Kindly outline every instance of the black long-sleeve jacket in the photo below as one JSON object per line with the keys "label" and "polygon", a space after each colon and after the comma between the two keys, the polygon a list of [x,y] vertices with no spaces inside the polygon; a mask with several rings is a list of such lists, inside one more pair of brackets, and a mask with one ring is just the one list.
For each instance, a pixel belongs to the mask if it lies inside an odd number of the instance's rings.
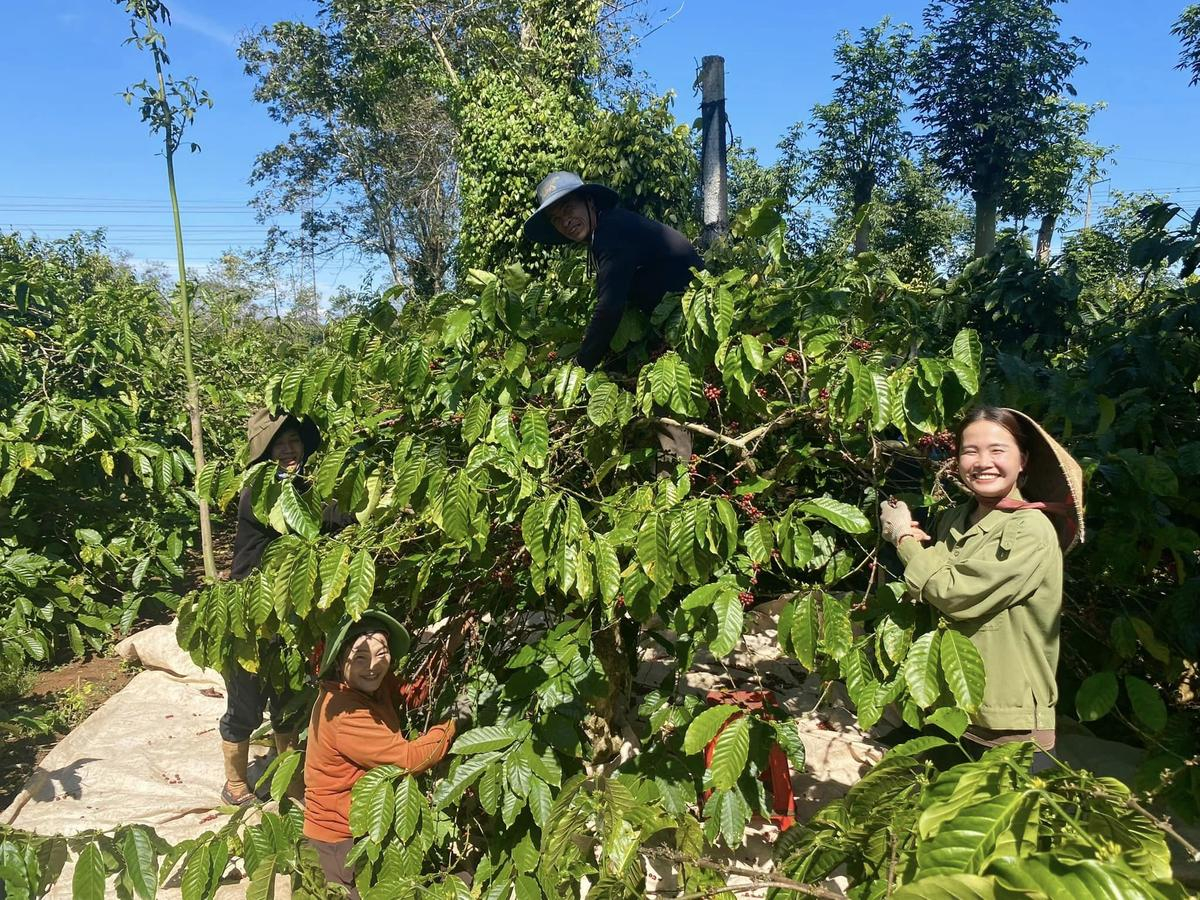
{"label": "black long-sleeve jacket", "polygon": [[598,365],[607,351],[629,302],[649,315],[666,294],[684,290],[691,281],[693,268],[703,269],[703,260],[688,239],[675,229],[619,207],[600,212],[592,239],[591,252],[597,268],[597,304],[577,355],[578,364],[590,371]]}
{"label": "black long-sleeve jacket", "polygon": [[[258,567],[269,544],[281,535],[271,525],[260,522],[254,514],[250,488],[246,488],[240,495],[230,580],[241,580],[247,577]],[[342,513],[335,502],[327,505],[322,514],[321,531],[328,533],[336,532],[356,521],[354,516]]]}

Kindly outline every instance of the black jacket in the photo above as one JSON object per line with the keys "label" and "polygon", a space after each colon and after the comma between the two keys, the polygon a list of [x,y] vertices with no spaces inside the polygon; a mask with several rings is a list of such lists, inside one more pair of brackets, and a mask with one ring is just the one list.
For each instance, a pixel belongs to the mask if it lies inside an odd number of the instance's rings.
{"label": "black jacket", "polygon": [[[259,566],[268,545],[281,535],[272,526],[258,521],[253,512],[250,489],[246,488],[240,495],[230,580],[241,580],[247,577]],[[330,502],[323,511],[321,530],[328,533],[338,531],[356,521],[354,517],[342,514],[336,503]]]}
{"label": "black jacket", "polygon": [[691,281],[693,268],[703,269],[703,260],[687,238],[674,229],[624,209],[614,208],[599,213],[592,240],[591,251],[597,270],[597,304],[577,355],[578,364],[590,371],[598,365],[607,351],[627,306],[630,302],[647,314],[651,314],[666,293],[684,291]]}

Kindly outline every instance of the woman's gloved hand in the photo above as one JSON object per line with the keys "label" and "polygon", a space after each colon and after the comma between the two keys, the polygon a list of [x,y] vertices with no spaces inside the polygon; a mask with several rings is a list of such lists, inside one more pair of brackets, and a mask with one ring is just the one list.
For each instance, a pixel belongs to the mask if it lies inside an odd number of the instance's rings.
{"label": "woman's gloved hand", "polygon": [[880,524],[882,537],[889,542],[896,543],[902,535],[911,534],[913,521],[911,513],[906,503],[902,501],[892,500],[885,500],[880,505]]}
{"label": "woman's gloved hand", "polygon": [[918,541],[925,542],[930,541],[931,537],[914,521],[907,504],[902,501],[889,499],[882,502],[880,506],[880,519],[881,533],[884,539],[897,545],[904,537],[915,537]]}

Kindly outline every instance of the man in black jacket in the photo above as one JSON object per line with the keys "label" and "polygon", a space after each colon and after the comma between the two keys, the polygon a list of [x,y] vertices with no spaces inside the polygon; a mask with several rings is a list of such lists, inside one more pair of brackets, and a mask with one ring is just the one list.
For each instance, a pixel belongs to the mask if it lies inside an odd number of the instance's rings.
{"label": "man in black jacket", "polygon": [[687,238],[674,229],[617,206],[617,194],[603,185],[585,183],[571,172],[553,172],[537,186],[537,209],[523,227],[526,238],[547,245],[587,243],[596,269],[597,304],[577,355],[577,363],[589,372],[598,366],[607,352],[627,306],[631,304],[650,315],[666,294],[687,289],[694,269],[703,269],[703,260]]}

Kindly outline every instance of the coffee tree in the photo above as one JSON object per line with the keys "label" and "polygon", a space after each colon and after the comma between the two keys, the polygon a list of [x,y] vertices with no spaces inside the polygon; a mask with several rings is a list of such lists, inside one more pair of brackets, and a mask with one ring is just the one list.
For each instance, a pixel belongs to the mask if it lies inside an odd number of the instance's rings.
{"label": "coffee tree", "polygon": [[[869,253],[830,267],[786,260],[780,223],[769,208],[757,208],[737,224],[735,246],[649,323],[629,317],[613,345],[645,366],[588,373],[561,356],[548,321],[582,328],[589,290],[577,259],[564,258],[550,288],[516,269],[471,273],[472,288],[422,335],[396,331],[388,305],[335,325],[324,348],[267,384],[269,404],[319,421],[328,439],[304,492],[255,469],[205,468],[199,489],[222,506],[248,486],[258,515],[281,532],[256,577],[197,593],[181,610],[180,639],[199,663],[218,667],[231,659],[278,682],[302,687],[309,653],[342,617],[376,605],[406,619],[415,631],[445,617],[472,632],[456,672],[425,713],[435,719],[459,690],[472,698],[477,723],[455,742],[450,770],[428,790],[396,770],[380,770],[358,785],[353,816],[361,885],[381,892],[459,889],[439,874],[470,867],[484,896],[563,896],[587,879],[612,896],[641,896],[645,859],[659,857],[677,865],[694,890],[714,883],[702,857],[708,844],[739,846],[751,815],[768,812],[759,775],[775,742],[802,768],[803,748],[787,714],[732,716],[732,707],[707,708],[683,689],[683,677],[702,655],[725,658],[742,639],[747,605],[780,598],[779,643],[805,667],[844,682],[865,728],[893,704],[909,725],[940,733],[892,751],[910,769],[917,754],[960,737],[981,697],[985,671],[970,642],[903,598],[864,511],[894,492],[928,505],[948,497],[946,426],[984,387],[983,343],[969,328],[941,343],[929,296],[876,269]],[[1115,847],[1083,841],[1073,850],[1104,871],[1162,838],[1144,817]],[[638,646],[650,639],[674,657],[671,675],[645,695],[632,684]],[[999,847],[960,830],[947,840],[963,851],[946,872],[998,879],[986,866]],[[663,458],[655,449],[654,430],[670,424],[690,429],[698,442],[692,459]],[[358,522],[332,538],[319,534],[319,511],[334,500]],[[885,887],[933,874],[911,865],[888,876]],[[1018,757],[981,765],[991,778]],[[699,793],[712,789],[701,820],[693,812]],[[1162,867],[1134,869],[1147,879],[1162,880]],[[881,883],[864,868],[865,897]],[[701,753],[715,739],[710,767]],[[279,635],[285,649],[265,649]]]}

